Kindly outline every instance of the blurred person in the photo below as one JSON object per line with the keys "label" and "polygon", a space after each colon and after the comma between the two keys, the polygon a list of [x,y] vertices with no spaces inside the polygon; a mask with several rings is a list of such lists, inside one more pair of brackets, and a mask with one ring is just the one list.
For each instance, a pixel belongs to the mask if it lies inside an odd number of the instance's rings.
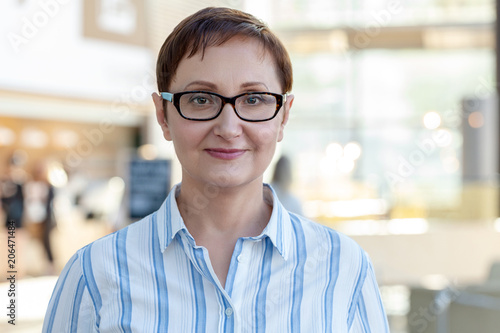
{"label": "blurred person", "polygon": [[[25,229],[24,216],[25,209],[24,204],[26,173],[23,168],[26,162],[27,154],[23,151],[17,150],[12,153],[4,164],[4,169],[0,171],[0,215],[4,220],[4,227],[13,233],[4,235],[6,245],[8,242],[8,236],[12,236],[11,241],[14,241],[16,254],[15,263],[18,278],[24,277],[26,271],[25,258],[24,254],[25,250],[25,245],[27,237]],[[14,226],[15,230],[11,230],[12,226]]]}
{"label": "blurred person", "polygon": [[158,94],[153,94],[157,119],[166,140],[172,141],[182,168],[182,181],[174,187],[158,211],[127,227],[85,246],[70,259],[60,276],[46,313],[43,332],[316,332],[388,332],[388,326],[371,263],[366,253],[348,237],[286,210],[271,187],[263,182],[263,173],[270,164],[278,142],[282,140],[294,96],[290,94],[292,86],[292,69],[288,53],[275,35],[259,19],[240,11],[224,8],[206,8],[184,19],[167,38],[159,53],[157,65]]}
{"label": "blurred person", "polygon": [[48,263],[47,271],[45,273],[52,273],[54,261],[50,239],[50,235],[54,225],[53,203],[54,197],[54,188],[48,180],[48,171],[45,162],[39,162],[34,165],[31,179],[25,183],[25,217],[27,225],[30,229],[32,236],[36,239],[40,241],[43,247]]}
{"label": "blurred person", "polygon": [[19,173],[15,171],[16,166],[14,157],[12,157],[7,164],[5,173],[4,171],[0,178],[0,190],[1,206],[4,213],[5,223],[6,228],[10,223],[14,222],[16,229],[22,228],[23,224],[24,200],[23,185],[24,181],[24,177],[19,177]]}
{"label": "blurred person", "polygon": [[294,195],[291,191],[290,187],[292,183],[292,167],[290,159],[286,156],[281,156],[276,163],[271,184],[271,185],[280,201],[287,210],[296,214],[303,215],[302,209],[302,205],[298,197]]}

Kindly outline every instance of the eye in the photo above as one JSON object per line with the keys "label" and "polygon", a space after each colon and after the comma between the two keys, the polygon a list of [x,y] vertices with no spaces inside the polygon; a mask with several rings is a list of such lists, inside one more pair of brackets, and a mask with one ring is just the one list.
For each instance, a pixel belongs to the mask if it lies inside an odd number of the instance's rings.
{"label": "eye", "polygon": [[213,97],[207,94],[195,94],[190,97],[189,102],[198,105],[204,105],[209,104],[214,102],[213,99]]}
{"label": "eye", "polygon": [[261,103],[262,101],[262,96],[255,94],[253,95],[247,95],[244,101],[245,104],[250,105],[257,105]]}

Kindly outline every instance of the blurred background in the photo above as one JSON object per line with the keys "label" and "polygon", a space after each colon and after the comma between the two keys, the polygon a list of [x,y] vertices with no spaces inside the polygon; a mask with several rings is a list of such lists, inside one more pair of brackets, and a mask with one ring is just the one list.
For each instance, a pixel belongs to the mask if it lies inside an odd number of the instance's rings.
{"label": "blurred background", "polygon": [[[294,65],[294,105],[284,138],[265,177],[284,193],[291,191],[293,207],[307,217],[352,236],[369,254],[373,261],[393,333],[436,332],[499,332],[500,322],[500,279],[499,158],[496,33],[496,2],[492,0],[335,0],[72,0],[3,0],[0,5],[0,167],[2,273],[7,271],[7,220],[16,219],[17,325],[13,328],[2,313],[0,331],[39,332],[46,307],[58,274],[71,255],[85,244],[136,221],[159,206],[173,184],[180,182],[180,171],[172,146],[164,140],[156,123],[150,94],[156,90],[155,63],[159,48],[174,26],[183,18],[206,6],[225,6],[245,10],[263,19],[284,40]],[[280,173],[289,179],[282,185],[274,178],[275,164],[282,157],[287,161]],[[1,273],[0,298],[7,304],[8,275]]]}

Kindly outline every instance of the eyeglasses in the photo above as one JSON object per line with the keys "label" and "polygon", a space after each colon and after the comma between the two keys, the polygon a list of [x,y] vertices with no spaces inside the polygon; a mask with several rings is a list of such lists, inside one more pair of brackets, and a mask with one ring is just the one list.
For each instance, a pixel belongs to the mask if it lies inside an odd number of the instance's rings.
{"label": "eyeglasses", "polygon": [[233,106],[235,112],[240,119],[251,122],[258,122],[267,121],[273,119],[278,113],[286,99],[286,94],[278,94],[267,92],[258,92],[244,93],[230,98],[214,93],[202,91],[188,91],[177,93],[160,92],[162,98],[173,103],[180,115],[185,119],[197,121],[206,121],[214,119],[219,116],[225,105],[229,103]]}

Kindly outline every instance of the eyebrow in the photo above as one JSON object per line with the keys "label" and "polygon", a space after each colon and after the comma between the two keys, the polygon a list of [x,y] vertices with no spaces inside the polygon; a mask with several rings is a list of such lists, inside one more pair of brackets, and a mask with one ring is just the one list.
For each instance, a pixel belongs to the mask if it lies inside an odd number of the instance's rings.
{"label": "eyebrow", "polygon": [[[208,89],[215,91],[217,90],[218,86],[212,82],[200,80],[198,80],[191,82],[185,86],[185,89],[189,89],[192,86],[201,86]],[[246,82],[241,85],[241,88],[245,88],[259,86],[259,85],[265,87],[266,90],[269,90],[268,86],[264,83],[259,81],[252,81],[250,82]]]}
{"label": "eyebrow", "polygon": [[269,90],[268,86],[264,83],[262,82],[257,81],[253,82],[247,82],[241,85],[242,88],[246,88],[259,85],[264,86],[269,92]]}
{"label": "eyebrow", "polygon": [[194,86],[202,86],[209,89],[214,90],[216,90],[218,86],[208,81],[197,80],[197,81],[190,82],[188,85],[186,85],[184,89],[189,89],[189,87]]}

